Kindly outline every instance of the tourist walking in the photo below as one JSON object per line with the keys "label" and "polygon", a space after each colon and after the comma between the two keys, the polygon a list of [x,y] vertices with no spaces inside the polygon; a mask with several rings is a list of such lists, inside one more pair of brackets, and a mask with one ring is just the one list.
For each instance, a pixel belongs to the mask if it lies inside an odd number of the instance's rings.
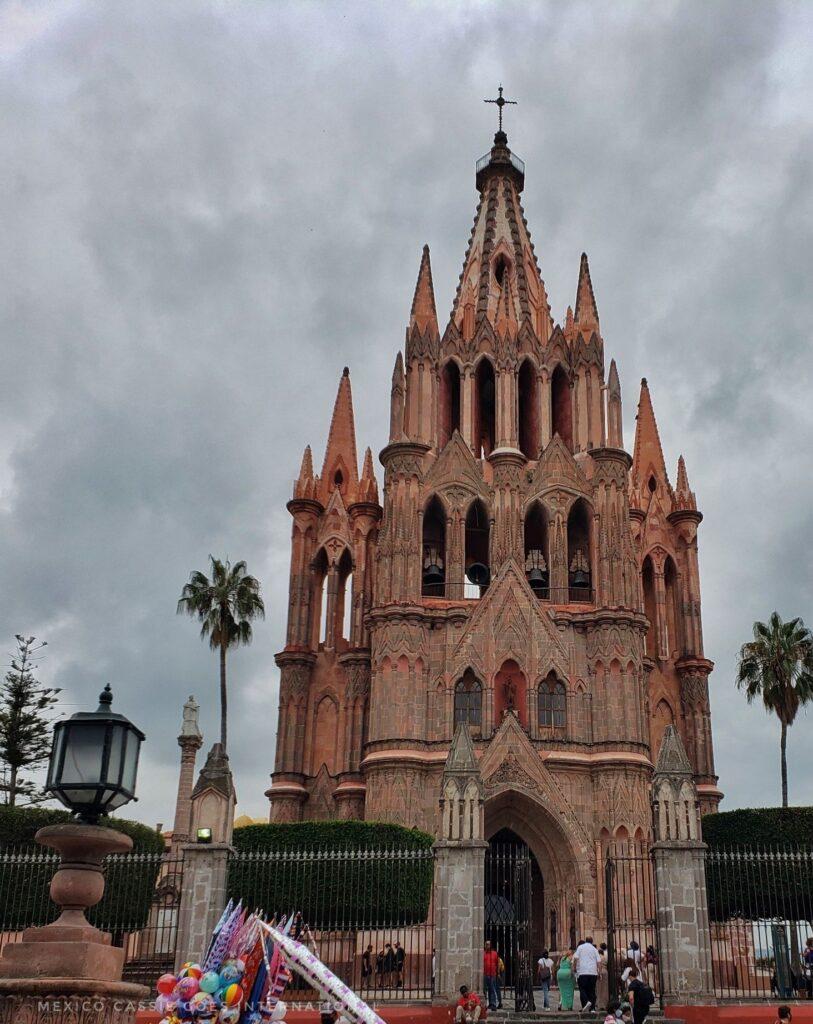
{"label": "tourist walking", "polygon": [[806,947],[802,957],[803,963],[803,969],[808,999],[813,999],[813,937],[808,937],[806,941]]}
{"label": "tourist walking", "polygon": [[488,1009],[492,1011],[497,1010],[500,999],[498,976],[499,968],[499,956],[489,940],[486,939],[483,957],[483,964],[484,986],[488,1003]]}
{"label": "tourist walking", "polygon": [[538,961],[537,968],[538,981],[542,989],[543,997],[543,1009],[549,1009],[549,992],[552,979],[553,961],[550,957],[547,949],[544,949]]}
{"label": "tourist walking", "polygon": [[607,944],[602,942],[599,946],[599,956],[598,973],[596,991],[596,1002],[597,1008],[604,1009],[608,1008],[609,1002],[609,984],[608,961]]}
{"label": "tourist walking", "polygon": [[396,970],[396,958],[391,942],[386,942],[383,960],[384,987],[391,988],[393,983],[393,975]]}
{"label": "tourist walking", "polygon": [[587,937],[580,943],[575,952],[575,966],[577,975],[582,1012],[595,1009],[598,971],[600,959],[598,950],[593,943],[592,937]]}
{"label": "tourist walking", "polygon": [[560,959],[556,977],[560,993],[560,1010],[573,1011],[574,989],[574,971],[573,962],[574,952],[570,948]]}
{"label": "tourist walking", "polygon": [[396,986],[398,988],[403,988],[404,982],[405,952],[399,940],[395,941],[395,952]]}

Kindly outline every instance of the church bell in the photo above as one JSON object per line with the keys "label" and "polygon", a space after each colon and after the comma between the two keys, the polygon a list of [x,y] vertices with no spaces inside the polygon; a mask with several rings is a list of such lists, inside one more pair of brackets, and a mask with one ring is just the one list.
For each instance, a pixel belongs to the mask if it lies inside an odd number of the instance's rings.
{"label": "church bell", "polygon": [[482,587],[487,586],[489,581],[489,571],[487,566],[479,562],[475,562],[468,566],[466,570],[466,578],[473,584]]}

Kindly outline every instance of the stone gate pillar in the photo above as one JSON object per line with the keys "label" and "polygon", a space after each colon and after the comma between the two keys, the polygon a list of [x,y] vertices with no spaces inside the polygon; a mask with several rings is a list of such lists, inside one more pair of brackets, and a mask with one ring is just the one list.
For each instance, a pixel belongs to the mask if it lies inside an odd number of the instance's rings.
{"label": "stone gate pillar", "polygon": [[483,837],[483,785],[467,724],[459,724],[457,728],[442,776],[440,803],[440,838],[435,842],[436,864],[434,897],[436,945],[435,999],[449,1003],[464,983],[475,990],[481,989],[484,928],[484,866],[487,844]]}
{"label": "stone gate pillar", "polygon": [[709,1004],[714,1002],[711,940],[706,889],[705,858],[706,845],[702,842],[697,792],[693,779],[693,771],[676,728],[670,724],[665,732],[658,757],[652,788],[655,837],[654,852],[659,948],[665,1005]]}

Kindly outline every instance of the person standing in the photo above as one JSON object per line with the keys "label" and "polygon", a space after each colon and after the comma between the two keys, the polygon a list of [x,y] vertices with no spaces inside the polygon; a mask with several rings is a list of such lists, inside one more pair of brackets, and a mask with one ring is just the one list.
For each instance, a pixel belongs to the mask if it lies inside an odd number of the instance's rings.
{"label": "person standing", "polygon": [[596,996],[597,1008],[606,1009],[609,1004],[609,987],[608,956],[606,943],[599,944],[599,958]]}
{"label": "person standing", "polygon": [[484,985],[488,1003],[488,1009],[492,1011],[496,1010],[500,1001],[498,980],[499,962],[499,957],[491,942],[486,939],[483,957],[483,965]]}
{"label": "person standing", "polygon": [[593,942],[592,937],[588,937],[580,943],[575,952],[575,960],[582,1011],[588,1011],[595,1008],[598,970],[600,960],[599,953]]}
{"label": "person standing", "polygon": [[807,995],[807,999],[813,999],[813,937],[808,937],[806,941],[806,947],[802,957],[803,965],[803,972],[806,985]]}
{"label": "person standing", "polygon": [[403,988],[404,983],[405,952],[399,940],[395,941],[395,966],[397,979],[396,984],[396,988]]}
{"label": "person standing", "polygon": [[549,956],[549,952],[546,948],[542,953],[538,961],[538,980],[542,989],[543,997],[543,1009],[549,1009],[549,990],[552,979],[553,961]]}
{"label": "person standing", "polygon": [[560,993],[560,1010],[573,1011],[574,987],[573,950],[569,949],[560,959],[557,974],[557,981]]}
{"label": "person standing", "polygon": [[391,989],[393,982],[393,975],[396,969],[396,958],[391,942],[386,942],[385,947],[383,964],[384,986]]}
{"label": "person standing", "polygon": [[361,975],[362,979],[362,986],[365,987],[369,985],[373,970],[372,957],[373,947],[370,943],[363,952],[362,957]]}

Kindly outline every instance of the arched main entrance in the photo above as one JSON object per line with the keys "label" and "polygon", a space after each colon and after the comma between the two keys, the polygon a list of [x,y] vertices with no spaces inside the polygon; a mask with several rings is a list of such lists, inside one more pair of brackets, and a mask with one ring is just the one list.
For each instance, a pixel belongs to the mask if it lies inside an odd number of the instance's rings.
{"label": "arched main entrance", "polygon": [[[552,954],[564,952],[588,923],[583,914],[586,909],[590,920],[594,920],[595,881],[585,876],[585,867],[576,854],[567,830],[555,811],[539,793],[517,787],[501,772],[486,780],[485,835],[489,842],[486,864],[498,864],[506,849],[514,849],[514,859],[528,863],[529,895],[524,898],[520,882],[518,892],[515,883],[496,872],[491,878],[487,867],[485,882],[486,912],[486,937],[501,938],[492,918],[502,909],[509,910],[504,902],[488,898],[504,896],[513,904],[511,897],[517,895],[526,900],[519,908],[520,918],[514,928],[505,930],[501,941],[516,941],[517,962],[526,958],[531,970],[545,948]],[[513,982],[513,975],[507,975],[506,983]],[[522,923],[523,912],[528,925]]]}
{"label": "arched main entrance", "polygon": [[499,953],[505,964],[504,991],[508,999],[512,999],[516,1009],[533,1009],[533,952],[538,944],[536,930],[544,919],[544,883],[538,862],[527,844],[511,828],[502,828],[490,839],[485,861],[485,885],[485,937]]}

